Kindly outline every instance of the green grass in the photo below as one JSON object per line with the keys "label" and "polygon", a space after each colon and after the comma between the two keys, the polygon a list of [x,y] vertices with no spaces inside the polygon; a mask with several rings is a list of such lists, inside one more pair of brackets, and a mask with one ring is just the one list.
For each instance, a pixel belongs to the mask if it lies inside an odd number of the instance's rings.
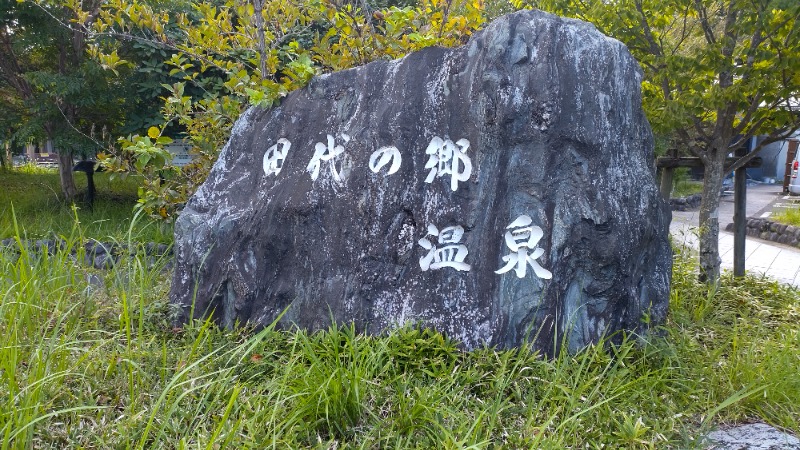
{"label": "green grass", "polygon": [[[75,263],[68,248],[54,255],[2,252],[0,262],[0,449],[88,448],[173,449],[259,448],[445,448],[701,448],[697,438],[716,423],[761,420],[795,432],[800,431],[800,298],[797,291],[763,278],[724,279],[721,288],[712,291],[695,280],[694,263],[679,255],[676,259],[669,321],[662,330],[647,338],[632,338],[617,346],[601,345],[547,360],[529,349],[462,352],[439,334],[407,327],[380,337],[363,337],[347,326],[315,334],[267,329],[257,333],[221,330],[207,322],[195,322],[178,329],[170,326],[173,311],[167,301],[170,275],[162,261],[148,268],[141,258],[129,258],[110,272],[99,272]],[[67,242],[74,244],[83,232],[75,225]]]}
{"label": "green grass", "polygon": [[679,179],[675,181],[671,197],[676,198],[680,198],[685,197],[696,194],[701,194],[703,186],[703,181],[696,181],[688,179]]}
{"label": "green grass", "polygon": [[784,209],[778,213],[771,216],[770,219],[785,224],[800,227],[800,207],[792,207]]}
{"label": "green grass", "polygon": [[[26,165],[23,169],[0,171],[0,239],[15,236],[12,218],[12,207],[18,221],[25,225],[24,230],[27,238],[49,238],[54,235],[65,236],[71,232],[75,215],[71,205],[64,202],[61,192],[58,174],[54,169],[42,169]],[[127,234],[137,200],[138,181],[135,177],[111,179],[109,173],[98,173],[94,175],[97,192],[92,210],[81,200],[86,191],[86,175],[76,172],[74,176],[80,197],[75,204],[84,236],[100,240],[121,239]],[[172,226],[139,220],[133,230],[137,241],[172,242]]]}
{"label": "green grass", "polygon": [[702,180],[698,181],[690,178],[690,168],[676,168],[673,173],[673,188],[670,197],[675,198],[681,198],[696,194],[700,194],[702,192],[703,184]]}

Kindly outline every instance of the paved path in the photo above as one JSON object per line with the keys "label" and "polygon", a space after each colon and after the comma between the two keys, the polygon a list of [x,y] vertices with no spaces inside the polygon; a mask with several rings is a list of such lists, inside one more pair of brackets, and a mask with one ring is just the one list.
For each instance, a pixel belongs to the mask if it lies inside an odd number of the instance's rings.
{"label": "paved path", "polygon": [[[800,249],[754,238],[747,237],[745,248],[746,255],[745,270],[749,273],[764,274],[781,282],[800,287]],[[778,185],[753,185],[748,187],[747,217],[759,217],[770,211],[783,198]],[[670,231],[675,242],[695,249],[699,248],[697,234],[699,215],[698,211],[680,212],[674,211]],[[733,234],[725,231],[720,232],[719,250],[723,269],[733,270]],[[721,201],[719,218],[721,230],[732,221],[733,209],[732,196],[725,196]]]}
{"label": "paved path", "polygon": [[[774,244],[754,238],[748,237],[745,246],[746,257],[745,262],[745,270],[749,273],[764,274],[781,282],[800,287],[800,249],[795,249],[791,247],[779,244]],[[669,228],[675,242],[685,245],[691,248],[698,249],[697,226],[692,226],[685,224],[673,222]],[[734,239],[733,234],[721,230],[720,234],[719,247],[722,269],[733,270],[733,253]]]}

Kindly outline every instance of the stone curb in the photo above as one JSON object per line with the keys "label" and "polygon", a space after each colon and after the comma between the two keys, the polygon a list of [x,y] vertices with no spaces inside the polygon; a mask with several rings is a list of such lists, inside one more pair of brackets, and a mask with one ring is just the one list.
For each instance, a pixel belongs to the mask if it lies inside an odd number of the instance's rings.
{"label": "stone curb", "polygon": [[[771,221],[765,218],[751,218],[747,218],[747,225],[746,232],[747,236],[755,237],[760,239],[800,248],[800,227],[793,226]],[[725,227],[726,231],[732,232],[734,227],[734,223],[730,223]]]}
{"label": "stone curb", "polygon": [[[151,242],[140,245],[136,244],[129,246],[115,243],[105,242],[89,239],[83,245],[73,247],[70,251],[70,256],[76,258],[81,247],[83,248],[83,264],[98,269],[111,269],[126,255],[130,256],[138,254],[142,251],[147,258],[148,265],[152,265],[160,258],[172,255],[172,247],[165,244],[159,244]],[[66,240],[58,239],[42,239],[21,241],[23,245],[30,251],[37,253],[45,252],[49,255],[54,255],[58,252],[67,248]],[[15,238],[7,238],[0,241],[0,250],[7,249],[19,254],[19,247]]]}
{"label": "stone curb", "polygon": [[698,209],[700,205],[702,198],[702,194],[695,194],[690,196],[675,198],[670,198],[670,206],[672,211],[688,211]]}

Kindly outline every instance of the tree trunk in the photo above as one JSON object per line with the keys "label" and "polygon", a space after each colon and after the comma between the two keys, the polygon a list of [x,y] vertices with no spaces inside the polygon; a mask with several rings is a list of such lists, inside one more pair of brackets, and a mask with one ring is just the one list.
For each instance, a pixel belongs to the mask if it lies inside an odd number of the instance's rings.
{"label": "tree trunk", "polygon": [[63,194],[67,203],[73,202],[77,192],[72,169],[73,167],[73,163],[72,152],[67,150],[61,149],[58,154],[59,156],[59,167],[58,165],[61,186]]}
{"label": "tree trunk", "polygon": [[[705,171],[702,197],[699,214],[699,235],[700,241],[699,262],[700,280],[711,284],[715,284],[719,281],[720,271],[719,242],[719,207],[722,184],[725,174],[724,161],[725,153],[715,151],[705,166]],[[723,156],[718,157],[717,153]]]}
{"label": "tree trunk", "polygon": [[254,9],[255,21],[257,29],[257,41],[259,57],[259,63],[260,77],[263,79],[267,78],[266,66],[267,62],[264,21],[263,16],[263,8],[264,0],[254,0]]}
{"label": "tree trunk", "polygon": [[6,159],[9,168],[13,168],[14,166],[13,162],[13,158],[11,150],[11,145],[9,141],[5,141],[5,151]]}

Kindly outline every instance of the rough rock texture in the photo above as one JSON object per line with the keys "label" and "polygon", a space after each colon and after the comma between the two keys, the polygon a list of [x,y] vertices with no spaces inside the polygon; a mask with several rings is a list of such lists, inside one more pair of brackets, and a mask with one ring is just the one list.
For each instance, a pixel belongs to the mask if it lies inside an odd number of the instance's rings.
{"label": "rough rock texture", "polygon": [[722,430],[717,430],[709,434],[708,439],[713,443],[706,448],[711,450],[800,450],[800,440],[793,436],[766,424],[760,423],[755,423],[733,427]]}
{"label": "rough rock texture", "polygon": [[686,211],[695,210],[699,208],[702,198],[702,194],[695,194],[690,196],[675,198],[670,198],[670,206],[672,211]]}
{"label": "rough rock texture", "polygon": [[[162,258],[171,257],[172,249],[166,245],[151,242],[129,246],[110,242],[102,242],[92,239],[88,239],[81,246],[84,252],[79,252],[78,246],[70,247],[67,242],[60,238],[50,239],[24,240],[18,243],[15,238],[7,238],[0,241],[0,251],[8,251],[20,255],[20,243],[28,253],[46,253],[52,256],[61,251],[69,250],[70,257],[77,261],[79,254],[83,255],[81,262],[85,265],[99,269],[109,269],[115,266],[124,257],[131,257],[137,254],[146,256],[146,263],[152,265]],[[171,262],[166,265],[171,267]]]}
{"label": "rough rock texture", "polygon": [[[759,218],[751,217],[747,219],[746,228],[746,235],[795,247],[800,247],[800,228],[793,226],[771,221],[767,218]],[[725,227],[726,231],[733,231],[734,227],[734,223],[730,223]]]}
{"label": "rough rock texture", "polygon": [[[641,108],[639,67],[622,44],[599,33],[591,24],[528,11],[501,17],[458,49],[429,48],[395,61],[383,61],[314,79],[306,89],[291,93],[276,109],[251,109],[241,117],[205,184],[191,198],[176,224],[176,267],[170,300],[183,308],[181,320],[210,313],[225,327],[240,323],[270,324],[286,309],[280,323],[314,329],[355,321],[356,328],[373,334],[407,322],[425,323],[472,348],[485,345],[510,347],[529,339],[548,353],[564,341],[574,350],[620,329],[637,330],[666,316],[672,255],[668,239],[669,206],[660,198],[654,179],[651,132]],[[456,155],[455,175],[446,173]],[[515,222],[517,229],[506,238],[507,227]]]}

